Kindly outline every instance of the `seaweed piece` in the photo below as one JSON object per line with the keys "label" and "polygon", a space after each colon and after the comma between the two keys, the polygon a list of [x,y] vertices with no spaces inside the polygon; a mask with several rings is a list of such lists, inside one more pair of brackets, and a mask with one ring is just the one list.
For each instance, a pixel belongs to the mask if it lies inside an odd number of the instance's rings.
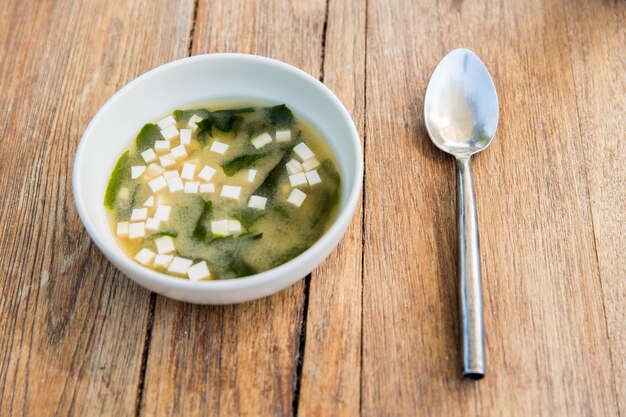
{"label": "seaweed piece", "polygon": [[253,166],[255,162],[264,157],[268,155],[267,153],[263,154],[247,154],[241,155],[221,165],[225,175],[230,177],[234,175],[241,170],[248,167]]}
{"label": "seaweed piece", "polygon": [[280,215],[284,220],[288,220],[291,216],[287,208],[281,205],[277,205],[274,207],[274,211]]}
{"label": "seaweed piece", "polygon": [[254,108],[243,108],[239,109],[221,110],[213,112],[207,112],[206,116],[201,121],[197,123],[198,127],[198,136],[203,136],[203,142],[206,142],[206,135],[213,138],[213,129],[214,127],[223,132],[231,132],[236,130],[235,128],[236,124],[242,120],[241,113],[247,113],[254,112]]}
{"label": "seaweed piece", "polygon": [[161,231],[149,234],[149,235],[144,238],[144,243],[148,243],[152,242],[158,238],[166,236],[173,238],[179,237],[178,236],[178,231],[171,230],[167,230],[165,231]]}
{"label": "seaweed piece", "polygon": [[104,201],[104,206],[112,209],[115,203],[117,196],[124,181],[130,179],[130,158],[129,153],[127,150],[118,160],[111,174],[105,194]]}
{"label": "seaweed piece", "polygon": [[135,141],[137,150],[138,152],[142,152],[148,149],[153,147],[156,140],[162,140],[163,136],[161,135],[159,127],[155,124],[149,123],[144,125],[136,137]]}
{"label": "seaweed piece", "polygon": [[266,214],[266,212],[261,210],[249,208],[245,208],[237,210],[233,213],[233,217],[239,221],[247,230],[258,220]]}
{"label": "seaweed piece", "polygon": [[295,142],[280,143],[277,148],[284,152],[291,152],[292,149],[296,146],[298,142],[294,141]]}
{"label": "seaweed piece", "polygon": [[233,131],[233,128],[236,122],[242,118],[231,112],[227,111],[217,112],[213,113],[213,126],[222,131],[223,132],[229,132]]}
{"label": "seaweed piece", "polygon": [[251,122],[246,125],[248,140],[251,140],[260,134],[266,132],[270,132],[270,124],[266,120],[262,119],[263,120],[256,120]]}
{"label": "seaweed piece", "polygon": [[338,199],[338,195],[335,190],[334,196],[332,192],[325,193],[324,195],[319,198],[316,209],[311,218],[311,229],[315,229],[319,224],[323,220],[327,220],[329,215],[331,211]]}
{"label": "seaweed piece", "polygon": [[161,231],[159,232],[154,234],[153,236],[159,237],[166,236],[170,237],[175,238],[178,236],[178,232],[176,231]]}
{"label": "seaweed piece", "polygon": [[205,241],[208,234],[206,223],[211,217],[213,212],[213,204],[211,200],[203,201],[202,211],[196,223],[196,225],[192,233],[193,238],[198,240]]}
{"label": "seaweed piece", "polygon": [[229,111],[237,114],[246,113],[251,113],[255,112],[255,108],[253,107],[245,107],[247,108],[232,109],[227,111]]}
{"label": "seaweed piece", "polygon": [[235,253],[231,251],[232,252],[226,252],[223,256],[226,260],[226,270],[233,273],[237,277],[243,277],[255,274],[257,271],[241,257],[241,255]]}
{"label": "seaweed piece", "polygon": [[207,141],[206,136],[212,137],[213,135],[212,131],[213,125],[213,119],[210,113],[208,117],[196,123],[198,127],[197,133],[197,137],[200,142],[205,146]]}
{"label": "seaweed piece", "polygon": [[273,107],[268,107],[264,109],[266,117],[270,119],[273,124],[278,125],[289,125],[293,123],[294,119],[293,115],[291,111],[285,104],[281,104]]}
{"label": "seaweed piece", "polygon": [[329,179],[329,185],[331,188],[325,191],[324,194],[320,195],[316,210],[311,219],[311,228],[313,229],[319,226],[320,222],[323,220],[327,220],[330,213],[339,199],[339,188],[341,179],[333,163],[329,160],[324,160],[319,168]]}
{"label": "seaweed piece", "polygon": [[220,110],[212,113],[214,121],[214,126],[220,130],[224,132],[229,132],[233,131],[234,124],[243,118],[238,115],[242,113],[247,113],[254,112],[254,108],[239,108],[241,109]]}
{"label": "seaweed piece", "polygon": [[254,240],[258,240],[262,238],[263,237],[263,233],[257,232],[248,232],[240,235],[238,237],[239,240],[245,240],[249,241]]}
{"label": "seaweed piece", "polygon": [[130,203],[130,207],[131,209],[134,208],[137,201],[137,196],[140,186],[140,184],[136,184],[133,189]]}
{"label": "seaweed piece", "polygon": [[177,110],[172,113],[177,123],[188,123],[189,119],[194,115],[203,118],[201,119],[207,118],[210,112],[202,107],[197,109],[181,110]]}
{"label": "seaweed piece", "polygon": [[271,268],[281,265],[298,256],[310,247],[310,245],[303,244],[303,245],[296,246],[289,249],[278,255],[272,260],[271,264]]}
{"label": "seaweed piece", "polygon": [[258,195],[265,197],[269,200],[278,184],[279,179],[284,172],[284,166],[290,158],[290,152],[285,152],[282,157],[279,161],[272,169],[265,178],[259,187],[255,190],[253,194]]}
{"label": "seaweed piece", "polygon": [[219,241],[223,241],[233,239],[233,236],[231,235],[227,236],[222,236],[214,237],[204,243],[208,244],[212,244]]}
{"label": "seaweed piece", "polygon": [[337,187],[339,186],[341,182],[341,178],[334,165],[331,161],[332,160],[327,159],[322,162],[320,168],[323,172],[327,174],[331,180],[335,183]]}

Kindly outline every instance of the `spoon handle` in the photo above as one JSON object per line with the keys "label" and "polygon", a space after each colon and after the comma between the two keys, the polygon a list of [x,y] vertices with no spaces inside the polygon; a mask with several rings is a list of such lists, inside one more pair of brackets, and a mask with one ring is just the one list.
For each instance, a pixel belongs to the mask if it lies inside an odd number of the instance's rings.
{"label": "spoon handle", "polygon": [[472,380],[477,380],[483,377],[485,373],[484,333],[483,316],[480,259],[478,224],[474,189],[469,157],[457,159],[457,188],[458,262],[459,297],[463,377]]}

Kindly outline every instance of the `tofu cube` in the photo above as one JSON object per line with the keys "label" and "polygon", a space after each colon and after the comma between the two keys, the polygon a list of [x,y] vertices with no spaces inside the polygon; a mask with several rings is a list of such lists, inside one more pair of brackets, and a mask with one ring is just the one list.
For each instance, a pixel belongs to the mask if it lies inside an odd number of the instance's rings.
{"label": "tofu cube", "polygon": [[315,158],[312,158],[302,164],[302,167],[304,171],[310,171],[320,166],[320,165],[319,161]]}
{"label": "tofu cube", "polygon": [[168,254],[157,254],[154,259],[154,263],[153,266],[166,269],[170,264],[175,256]]}
{"label": "tofu cube", "polygon": [[117,235],[120,237],[128,237],[129,229],[129,223],[127,222],[119,222],[117,225]]}
{"label": "tofu cube", "polygon": [[159,164],[155,163],[151,163],[147,168],[147,171],[146,171],[149,176],[154,177],[161,175],[165,171]]}
{"label": "tofu cube", "polygon": [[155,193],[167,187],[167,184],[165,179],[163,176],[159,176],[148,182],[148,184],[151,190]]}
{"label": "tofu cube", "polygon": [[227,220],[223,220],[211,221],[211,231],[213,235],[220,236],[227,236],[230,234],[229,229],[229,220],[225,219]]}
{"label": "tofu cube", "polygon": [[190,163],[184,163],[183,166],[180,177],[186,180],[193,180],[194,178],[195,172],[197,168],[196,164]]}
{"label": "tofu cube", "polygon": [[197,115],[194,114],[189,120],[188,123],[188,127],[194,130],[198,127],[197,124],[199,122],[203,119]]}
{"label": "tofu cube", "polygon": [[174,256],[167,270],[169,272],[185,275],[194,261],[187,259],[175,256]]}
{"label": "tofu cube", "polygon": [[224,185],[222,188],[221,193],[220,195],[223,197],[238,200],[240,195],[241,189],[241,187],[239,186]]}
{"label": "tofu cube", "polygon": [[248,205],[249,208],[261,209],[261,210],[265,209],[266,204],[267,202],[267,198],[259,196],[253,195],[252,195],[249,200]]}
{"label": "tofu cube", "polygon": [[154,142],[154,148],[157,153],[166,153],[170,148],[170,142],[166,140],[158,140]]}
{"label": "tofu cube", "polygon": [[156,219],[162,221],[168,221],[171,211],[171,206],[167,205],[158,205],[155,212],[154,217]]}
{"label": "tofu cube", "polygon": [[253,169],[249,169],[248,172],[248,178],[247,176],[248,182],[254,182],[255,178],[256,178],[257,170]]}
{"label": "tofu cube", "polygon": [[306,178],[308,182],[311,186],[322,182],[317,170],[313,170],[305,173]]}
{"label": "tofu cube", "polygon": [[157,248],[157,252],[160,254],[167,254],[172,252],[176,250],[175,249],[174,240],[169,236],[163,236],[156,239],[155,240],[155,244]]}
{"label": "tofu cube", "polygon": [[156,231],[158,230],[160,225],[160,221],[158,219],[152,218],[148,218],[145,223],[145,229],[148,230],[152,231]]}
{"label": "tofu cube", "polygon": [[184,193],[190,193],[188,194],[198,193],[199,188],[200,184],[199,182],[193,182],[189,181],[185,183],[184,188]]}
{"label": "tofu cube", "polygon": [[264,133],[260,135],[251,140],[251,142],[256,149],[259,149],[265,146],[270,143],[272,143],[272,138],[268,133]]}
{"label": "tofu cube", "polygon": [[213,193],[215,192],[215,188],[214,184],[210,183],[205,183],[207,184],[201,184],[199,187],[199,192],[202,193]]}
{"label": "tofu cube", "polygon": [[118,197],[120,199],[125,200],[129,198],[130,194],[130,192],[128,188],[127,187],[123,187],[119,190],[117,198]]}
{"label": "tofu cube", "polygon": [[300,207],[304,201],[306,197],[305,193],[296,188],[297,189],[293,189],[287,200],[290,203],[296,206],[296,207]]}
{"label": "tofu cube", "polygon": [[159,158],[161,166],[164,168],[168,168],[172,167],[176,165],[176,162],[174,158],[171,154],[167,154]]}
{"label": "tofu cube", "polygon": [[216,170],[210,167],[205,165],[198,174],[198,177],[208,182],[210,181],[213,176],[216,172]]}
{"label": "tofu cube", "polygon": [[235,220],[229,220],[228,223],[228,229],[230,234],[237,234],[241,233],[241,225],[239,221]]}
{"label": "tofu cube", "polygon": [[290,129],[286,129],[284,130],[277,130],[276,133],[276,141],[279,142],[287,142],[291,140],[291,131]]}
{"label": "tofu cube", "polygon": [[147,248],[143,248],[135,255],[134,259],[141,264],[145,266],[147,266],[151,264],[155,257],[155,253]]}
{"label": "tofu cube", "polygon": [[171,115],[170,115],[166,117],[157,122],[158,125],[160,129],[164,129],[170,126],[175,124],[176,122],[175,118]]}
{"label": "tofu cube", "polygon": [[192,281],[199,281],[206,278],[210,277],[210,272],[207,265],[205,261],[202,261],[190,267],[187,272],[188,278]]}
{"label": "tofu cube", "polygon": [[163,177],[167,180],[171,178],[175,178],[179,177],[179,175],[178,170],[168,170],[170,171],[166,171],[163,173]]}
{"label": "tofu cube", "polygon": [[284,166],[286,166],[288,174],[291,175],[303,172],[303,165],[298,161],[294,159],[292,159]]}
{"label": "tofu cube", "polygon": [[170,192],[173,193],[181,191],[184,189],[183,180],[179,177],[172,177],[174,178],[169,178],[166,180]]}
{"label": "tofu cube", "polygon": [[157,157],[157,156],[154,150],[152,149],[148,149],[144,151],[141,154],[142,157],[145,162],[148,163],[156,161]]}
{"label": "tofu cube", "polygon": [[315,155],[310,149],[304,142],[301,142],[293,148],[294,152],[298,155],[303,162],[315,157]]}
{"label": "tofu cube", "polygon": [[182,144],[171,149],[171,153],[174,158],[174,159],[178,160],[183,158],[187,156],[187,153],[184,145]]}
{"label": "tofu cube", "polygon": [[210,151],[213,152],[224,155],[229,146],[227,144],[217,141],[213,141],[212,145],[211,143]]}
{"label": "tofu cube", "polygon": [[192,131],[191,129],[180,129],[180,143],[183,145],[190,145],[191,141]]}
{"label": "tofu cube", "polygon": [[144,202],[143,206],[146,207],[154,207],[154,198],[155,197],[151,196]]}
{"label": "tofu cube", "polygon": [[296,187],[307,183],[307,179],[304,173],[296,173],[298,174],[291,175],[289,176],[289,180],[292,187]]}
{"label": "tofu cube", "polygon": [[171,125],[161,130],[161,134],[165,140],[170,140],[174,139],[179,136],[179,132],[175,125]]}
{"label": "tofu cube", "polygon": [[143,175],[146,170],[146,166],[131,166],[131,179],[135,179],[139,178]]}
{"label": "tofu cube", "polygon": [[146,223],[143,222],[139,223],[133,223],[129,224],[129,230],[128,235],[129,239],[133,239],[140,238],[145,236],[145,224]]}
{"label": "tofu cube", "polygon": [[135,221],[146,220],[147,218],[147,208],[137,208],[132,210],[130,221],[132,222]]}
{"label": "tofu cube", "polygon": [[157,197],[156,203],[159,205],[171,205],[171,198],[167,195],[163,194],[158,196]]}

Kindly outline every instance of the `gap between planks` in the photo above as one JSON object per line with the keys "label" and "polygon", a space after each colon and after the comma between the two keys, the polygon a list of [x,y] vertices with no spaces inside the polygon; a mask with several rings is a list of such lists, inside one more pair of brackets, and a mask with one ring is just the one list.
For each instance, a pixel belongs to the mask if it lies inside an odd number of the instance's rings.
{"label": "gap between planks", "polygon": [[367,94],[368,78],[368,14],[369,0],[365,0],[364,45],[364,75],[363,106],[363,176],[361,201],[362,205],[361,210],[361,248],[362,252],[361,261],[361,318],[360,347],[359,404],[359,416],[363,416],[363,369],[364,363],[363,358],[364,334],[363,330],[364,316],[364,281],[365,261],[366,229],[366,220],[365,216],[367,184],[366,178],[367,172],[366,166],[367,160],[367,108],[368,98]]}
{"label": "gap between planks", "polygon": [[[301,312],[302,321],[301,319],[300,335],[296,352],[295,364],[296,363],[293,381],[292,404],[292,416],[298,416],[300,394],[302,374],[304,359],[306,340],[307,319],[310,294],[311,273],[305,277],[303,304]],[[326,42],[328,24],[329,10],[329,6],[330,0],[326,0],[325,5],[325,10],[324,21],[322,30],[321,49],[319,77],[318,78],[320,82],[324,83],[325,74],[324,70]]]}
{"label": "gap between planks", "polygon": [[192,14],[192,19],[191,26],[189,34],[189,42],[187,50],[187,57],[190,57],[192,55],[192,51],[194,38],[197,19],[197,16],[199,4],[199,0],[194,0],[194,4]]}
{"label": "gap between planks", "polygon": [[157,293],[151,293],[150,298],[149,307],[144,345],[142,353],[140,371],[135,410],[135,417],[139,417],[141,410],[141,405],[143,398],[145,380],[147,364],[149,353],[153,328]]}
{"label": "gap between planks", "polygon": [[[298,344],[295,361],[296,365],[293,381],[292,406],[292,413],[295,417],[298,412],[299,397],[301,384],[302,371],[306,338],[306,330],[310,290],[311,274],[305,276],[303,304],[301,312],[302,321],[301,321]],[[142,354],[141,367],[138,385],[135,412],[136,417],[140,416],[143,397],[147,363],[150,347],[157,295],[156,293],[152,293],[150,297],[150,301],[144,345]],[[324,21],[322,30],[320,66],[318,79],[324,83],[324,74],[325,52],[327,30],[329,10],[329,0],[326,0]],[[199,0],[194,0],[192,19],[188,38],[187,57],[192,55],[199,2]]]}
{"label": "gap between planks", "polygon": [[[157,294],[153,292],[150,295],[149,309],[148,313],[145,338],[141,361],[140,373],[139,377],[135,407],[135,417],[139,417],[141,413],[141,409],[144,391],[147,364],[151,342],[155,313]],[[189,39],[186,53],[186,57],[190,57],[192,54],[199,2],[199,0],[194,0],[191,23],[188,38]]]}

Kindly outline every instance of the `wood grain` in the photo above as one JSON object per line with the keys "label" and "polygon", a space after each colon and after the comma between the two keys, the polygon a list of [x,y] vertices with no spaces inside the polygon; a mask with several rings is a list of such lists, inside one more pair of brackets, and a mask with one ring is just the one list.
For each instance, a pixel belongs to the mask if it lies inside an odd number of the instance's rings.
{"label": "wood grain", "polygon": [[[300,283],[271,297],[242,305],[211,308],[187,305],[158,297],[149,354],[142,408],[142,415],[221,415],[280,416],[293,414],[294,385],[297,381],[297,359],[302,328],[306,295],[304,283]],[[283,1],[272,2],[235,0],[226,2],[199,1],[192,53],[233,51],[265,55],[293,64],[314,75],[319,74],[321,66],[323,27],[326,6],[324,1],[293,2]]]}
{"label": "wood grain", "polygon": [[[582,139],[579,133],[574,86],[563,2],[532,1],[473,4],[451,1],[427,3],[399,2],[394,8],[382,1],[369,2],[367,108],[368,167],[366,213],[364,299],[363,415],[410,415],[418,410],[426,415],[593,415],[617,415],[617,410],[607,338],[586,181]],[[474,164],[482,242],[488,363],[488,378],[475,385],[459,380],[456,307],[453,162],[431,146],[422,126],[422,99],[428,76],[444,52],[461,45],[475,50],[485,61],[494,76],[500,98],[501,122],[495,142]],[[414,27],[420,30],[415,36],[406,36]]]}
{"label": "wood grain", "polygon": [[[42,1],[37,4],[8,0],[0,2],[0,275],[0,416],[79,415],[199,415],[528,416],[626,416],[626,343],[625,218],[626,154],[623,150],[626,102],[626,3],[617,1],[531,0],[524,2],[471,2],[459,0],[312,0],[144,1]],[[79,138],[93,114],[115,90],[151,67],[191,54],[229,51],[262,54],[294,64],[324,81],[347,106],[365,140],[366,174],[364,201],[340,247],[306,280],[274,296],[237,306],[207,307],[184,304],[153,295],[128,281],[106,261],[87,236],[70,198],[72,161]],[[461,45],[477,51],[493,74],[500,97],[501,121],[494,144],[473,160],[481,234],[489,375],[477,384],[459,380],[457,323],[454,163],[429,142],[422,121],[422,99],[429,75],[445,52]]]}
{"label": "wood grain", "polygon": [[626,251],[626,210],[626,153],[623,148],[626,133],[624,123],[626,107],[626,32],[623,27],[626,20],[626,2],[579,2],[567,1],[565,4],[573,74],[576,92],[580,139],[582,144],[595,238],[595,246],[604,299],[604,304],[613,370],[612,381],[615,387],[621,415],[626,417],[626,332],[624,320],[626,316],[626,263],[623,258]]}
{"label": "wood grain", "polygon": [[[362,210],[359,204],[348,232],[337,249],[312,275],[308,308],[305,350],[298,410],[298,416],[354,416],[359,414],[360,406],[362,267]],[[329,4],[325,44],[323,81],[339,97],[350,112],[362,138],[364,123],[365,37],[365,20],[366,14],[365,1],[348,2],[331,0]]]}
{"label": "wood grain", "polygon": [[148,292],[131,283],[109,264],[91,242],[78,218],[71,195],[72,160],[80,135],[99,106],[118,88],[147,69],[186,53],[191,11],[191,2],[161,1],[151,7],[141,2],[122,6],[111,2],[38,2],[36,6],[22,1],[2,1],[0,5],[0,115],[0,188],[4,197],[0,200],[0,335],[0,416],[78,415],[134,415],[150,296]]}

